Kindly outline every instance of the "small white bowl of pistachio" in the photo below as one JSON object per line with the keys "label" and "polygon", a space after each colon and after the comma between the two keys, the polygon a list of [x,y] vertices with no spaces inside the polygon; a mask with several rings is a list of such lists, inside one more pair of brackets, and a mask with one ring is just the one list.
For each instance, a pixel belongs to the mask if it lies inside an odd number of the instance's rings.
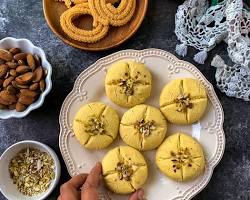
{"label": "small white bowl of pistachio", "polygon": [[48,146],[42,143],[36,141],[26,140],[17,143],[11,146],[4,152],[0,158],[0,175],[1,179],[0,184],[0,191],[7,199],[12,200],[42,200],[47,198],[48,196],[54,189],[58,183],[61,173],[61,168],[59,160],[55,152]]}

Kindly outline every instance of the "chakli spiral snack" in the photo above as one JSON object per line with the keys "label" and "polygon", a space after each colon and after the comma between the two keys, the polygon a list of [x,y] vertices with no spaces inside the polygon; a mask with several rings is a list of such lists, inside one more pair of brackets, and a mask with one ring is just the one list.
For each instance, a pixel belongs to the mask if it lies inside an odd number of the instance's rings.
{"label": "chakli spiral snack", "polygon": [[[69,37],[75,40],[82,42],[93,43],[98,41],[104,37],[105,37],[108,32],[109,28],[109,26],[108,25],[104,25],[95,19],[95,16],[93,16],[91,11],[88,5],[88,3],[81,3],[83,4],[78,4],[71,8],[67,10],[61,15],[60,19],[60,23],[63,30]],[[81,15],[85,15],[84,14],[92,15],[96,24],[95,25],[92,30],[84,30],[77,27],[73,24],[73,20]]]}
{"label": "chakli spiral snack", "polygon": [[64,2],[64,3],[68,9],[69,8],[70,8],[74,5],[83,3],[87,3],[89,1],[87,0],[56,0],[54,1],[60,2]]}
{"label": "chakli spiral snack", "polygon": [[117,8],[111,3],[107,3],[106,0],[88,0],[89,4],[89,6],[93,15],[97,20],[94,23],[98,21],[104,24],[104,25],[108,25],[109,24],[113,26],[121,26],[129,22],[133,15],[136,7],[136,0],[122,0]]}

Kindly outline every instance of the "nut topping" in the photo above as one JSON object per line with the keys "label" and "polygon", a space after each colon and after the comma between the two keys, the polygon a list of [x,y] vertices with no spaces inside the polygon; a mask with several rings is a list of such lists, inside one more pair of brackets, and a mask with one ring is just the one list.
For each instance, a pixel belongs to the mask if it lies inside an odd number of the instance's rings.
{"label": "nut topping", "polygon": [[141,120],[136,122],[136,124],[134,124],[134,128],[135,128],[141,133],[143,137],[145,136],[149,136],[154,129],[155,131],[156,127],[154,126],[155,122],[153,121],[146,121],[145,119],[141,119]]}

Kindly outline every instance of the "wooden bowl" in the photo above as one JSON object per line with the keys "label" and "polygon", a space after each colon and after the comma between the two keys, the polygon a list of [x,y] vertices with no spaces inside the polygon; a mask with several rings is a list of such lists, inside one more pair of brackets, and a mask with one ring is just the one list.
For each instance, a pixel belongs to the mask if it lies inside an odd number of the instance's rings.
{"label": "wooden bowl", "polygon": [[[74,47],[85,50],[92,51],[100,51],[110,49],[116,47],[121,44],[127,40],[137,31],[141,24],[145,16],[147,10],[148,4],[148,0],[136,0],[136,9],[134,14],[132,18],[128,23],[123,26],[119,27],[110,27],[108,35],[98,42],[94,43],[86,43],[77,41],[70,38],[64,33],[60,25],[60,17],[63,12],[67,9],[64,3],[58,2],[54,0],[43,0],[43,5],[44,15],[47,22],[52,31],[62,40],[66,43]],[[91,29],[92,27],[93,18],[88,15],[83,15],[74,21],[74,24],[78,27],[85,29]]]}

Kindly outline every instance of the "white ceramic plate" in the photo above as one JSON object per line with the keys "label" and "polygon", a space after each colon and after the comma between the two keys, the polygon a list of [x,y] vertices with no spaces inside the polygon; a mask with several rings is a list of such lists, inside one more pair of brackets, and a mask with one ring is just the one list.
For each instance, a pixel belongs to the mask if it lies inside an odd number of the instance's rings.
{"label": "white ceramic plate", "polygon": [[[172,134],[177,131],[181,131],[191,135],[197,139],[202,145],[205,151],[207,164],[203,175],[192,181],[181,183],[173,181],[163,175],[156,167],[155,162],[155,151],[151,151],[143,153],[148,163],[149,169],[149,176],[144,188],[146,192],[146,198],[150,200],[187,200],[194,196],[207,185],[212,175],[214,167],[218,164],[222,157],[225,146],[225,139],[223,129],[223,124],[224,116],[222,107],[216,95],[212,86],[195,66],[187,62],[179,60],[171,54],[165,51],[157,49],[147,49],[142,51],[132,50],[127,50],[118,52],[99,60],[79,75],[71,92],[66,98],[62,106],[59,119],[60,127],[60,134],[59,141],[60,149],[70,175],[73,176],[83,172],[89,172],[97,161],[101,161],[105,153],[112,148],[123,143],[121,140],[117,139],[109,148],[98,151],[90,151],[86,149],[79,144],[74,136],[72,129],[72,125],[73,119],[76,113],[83,104],[95,101],[101,101],[115,108],[121,116],[126,109],[121,108],[110,101],[105,95],[104,82],[107,68],[113,63],[122,59],[131,59],[140,62],[145,63],[152,74],[153,80],[153,93],[146,103],[159,107],[158,101],[160,93],[165,84],[169,83],[171,80],[182,77],[190,77],[198,79],[205,85],[209,99],[210,99],[205,116],[198,122],[192,125],[186,126],[168,124],[168,135]],[[122,200],[128,200],[127,196],[121,196],[113,194],[103,188],[102,193],[103,199]]]}

